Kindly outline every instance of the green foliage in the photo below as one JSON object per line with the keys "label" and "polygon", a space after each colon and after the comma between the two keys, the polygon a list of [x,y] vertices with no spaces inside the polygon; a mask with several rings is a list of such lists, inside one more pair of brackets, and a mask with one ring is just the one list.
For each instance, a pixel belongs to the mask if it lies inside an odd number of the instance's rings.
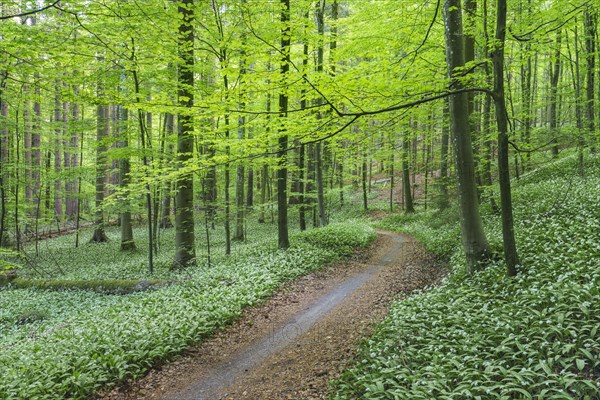
{"label": "green foliage", "polygon": [[[598,157],[588,160],[587,178],[582,179],[572,175],[575,159],[563,160],[528,175],[515,185],[514,196],[516,231],[522,264],[519,275],[513,279],[505,278],[505,266],[499,261],[469,279],[461,273],[463,262],[457,237],[450,234],[455,223],[440,223],[433,212],[414,217],[390,218],[384,223],[423,238],[430,249],[448,255],[447,249],[454,247],[456,252],[450,260],[456,270],[441,287],[394,304],[387,319],[374,336],[363,344],[356,364],[335,383],[333,399],[453,399],[457,398],[490,399],[597,399],[600,394],[600,272],[598,268],[600,245],[597,235],[600,230],[600,165]],[[501,237],[499,217],[486,215],[486,226],[493,243]]]}
{"label": "green foliage", "polygon": [[[147,249],[147,227],[138,225],[133,231],[138,251],[132,252],[120,252],[120,231],[118,227],[107,227],[106,232],[110,242],[99,244],[85,241],[76,249],[73,244],[74,240],[72,234],[47,240],[39,244],[41,250],[39,257],[33,257],[33,249],[27,246],[27,252],[31,258],[31,263],[18,268],[20,276],[33,279],[47,278],[52,279],[83,280],[127,280],[131,279],[146,280],[156,279],[175,280],[188,278],[187,272],[183,272],[179,275],[174,275],[170,268],[175,250],[175,229],[160,230],[158,243],[160,250],[155,259],[155,270],[153,275],[148,275],[147,254],[143,250]],[[232,243],[232,254],[242,255],[252,251],[257,247],[263,248],[273,241],[273,226],[269,224],[259,224],[250,219],[247,224],[251,241]],[[225,240],[222,230],[210,229],[210,239],[211,257],[213,262],[225,262],[224,250]],[[196,253],[200,264],[206,264],[208,246],[203,224],[198,223],[195,228],[197,232],[203,232],[197,236]],[[80,233],[80,237],[86,239],[92,236],[92,228],[85,228]]]}
{"label": "green foliage", "polygon": [[391,214],[377,224],[380,228],[398,231],[412,235],[423,244],[431,252],[439,256],[447,258],[455,252],[457,247],[461,245],[460,238],[460,227],[458,221],[458,208],[455,206],[442,210],[430,210],[419,213],[403,214]]}
{"label": "green foliage", "polygon": [[376,237],[376,233],[372,230],[365,230],[363,226],[355,220],[351,220],[343,223],[332,224],[320,229],[306,231],[297,235],[296,238],[317,248],[321,247],[329,250],[341,256],[348,255],[357,247],[361,247],[366,245]]}
{"label": "green foliage", "polygon": [[19,278],[10,281],[11,287],[20,289],[27,288],[34,288],[50,290],[85,290],[108,294],[127,294],[142,291],[156,289],[166,285],[173,284],[173,282],[162,280],[87,280],[83,281],[65,280],[34,280]]}
{"label": "green foliage", "polygon": [[11,271],[17,268],[17,264],[11,261],[19,257],[19,253],[12,250],[0,247],[0,274]]}
{"label": "green foliage", "polygon": [[[365,223],[353,221],[345,224],[336,224],[322,230],[314,230],[292,237],[292,248],[286,251],[278,251],[270,244],[249,245],[247,250],[211,266],[189,270],[186,281],[155,291],[118,296],[78,291],[53,292],[35,289],[4,290],[0,291],[0,369],[0,399],[28,399],[85,398],[100,387],[128,378],[139,376],[157,361],[168,359],[192,343],[198,342],[219,327],[228,324],[241,313],[242,308],[260,302],[284,282],[316,269],[340,257],[337,251],[349,252],[349,246],[365,245],[375,234]],[[46,315],[41,318],[27,318],[26,323],[18,324],[19,318],[32,315],[43,304]],[[334,238],[339,238],[342,244],[336,245]]]}

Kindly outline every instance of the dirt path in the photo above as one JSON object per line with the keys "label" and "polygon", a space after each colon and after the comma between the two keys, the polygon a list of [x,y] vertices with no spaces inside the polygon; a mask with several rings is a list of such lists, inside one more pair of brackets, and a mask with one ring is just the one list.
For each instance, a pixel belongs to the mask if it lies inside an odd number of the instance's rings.
{"label": "dirt path", "polygon": [[380,236],[369,249],[358,254],[352,259],[298,279],[263,304],[246,311],[238,321],[206,342],[189,350],[177,360],[152,371],[143,378],[115,389],[97,397],[105,400],[128,399],[213,400],[222,399],[320,399],[325,397],[328,380],[336,377],[351,361],[359,339],[368,335],[372,326],[383,318],[392,299],[436,282],[443,274],[434,261],[410,238],[390,232],[380,232]]}

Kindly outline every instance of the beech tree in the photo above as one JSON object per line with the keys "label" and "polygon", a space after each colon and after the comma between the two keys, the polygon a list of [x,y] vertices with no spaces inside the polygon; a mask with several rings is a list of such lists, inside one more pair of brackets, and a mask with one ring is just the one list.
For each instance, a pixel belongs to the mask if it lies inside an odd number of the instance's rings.
{"label": "beech tree", "polygon": [[[178,119],[177,148],[177,160],[180,168],[184,170],[190,167],[189,163],[193,158],[194,143],[193,138],[193,119],[190,111],[194,104],[194,29],[193,25],[194,15],[194,0],[182,0],[178,5],[178,11],[182,17],[180,22],[178,43],[180,60],[178,67],[178,100],[181,110]],[[195,240],[193,200],[194,194],[193,176],[191,172],[184,172],[179,177],[177,181],[176,208],[176,251],[174,267],[179,268],[195,263]]]}
{"label": "beech tree", "polygon": [[[467,271],[471,273],[489,258],[489,246],[484,232],[480,214],[473,158],[468,106],[468,96],[466,92],[461,92],[450,96],[449,110],[451,130],[455,149],[457,155],[456,160],[461,228],[463,245],[467,262]],[[462,28],[462,12],[460,0],[447,0],[444,4],[444,12],[446,31],[446,54],[448,66],[448,73],[451,80],[452,89],[459,90],[464,87],[460,79],[460,69],[465,66],[464,45],[464,40]]]}

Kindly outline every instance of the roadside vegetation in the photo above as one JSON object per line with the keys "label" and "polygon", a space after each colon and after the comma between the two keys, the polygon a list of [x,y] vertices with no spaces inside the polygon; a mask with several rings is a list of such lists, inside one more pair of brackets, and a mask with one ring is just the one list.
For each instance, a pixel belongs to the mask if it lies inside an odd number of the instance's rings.
{"label": "roadside vegetation", "polygon": [[[363,343],[355,365],[333,384],[333,399],[539,399],[566,399],[591,400],[600,398],[600,209],[600,157],[588,158],[584,177],[578,177],[575,157],[566,158],[529,173],[514,182],[514,206],[517,242],[521,256],[519,275],[507,279],[501,256],[473,276],[465,275],[465,261],[461,248],[456,209],[434,210],[408,215],[390,215],[380,222],[381,227],[414,235],[432,252],[449,261],[453,270],[442,286],[394,303],[387,319],[372,337]],[[501,249],[502,234],[499,217],[484,206],[483,216],[486,232],[493,248]]]}

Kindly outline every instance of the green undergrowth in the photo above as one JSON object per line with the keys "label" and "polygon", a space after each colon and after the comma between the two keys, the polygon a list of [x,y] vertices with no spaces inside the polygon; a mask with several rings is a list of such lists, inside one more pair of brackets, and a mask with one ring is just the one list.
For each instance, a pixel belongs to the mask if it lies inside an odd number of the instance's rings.
{"label": "green undergrowth", "polygon": [[171,281],[161,280],[85,280],[81,281],[73,280],[37,280],[16,278],[10,281],[10,287],[14,289],[34,288],[50,290],[82,290],[91,291],[104,294],[126,294],[157,289],[176,282]]}
{"label": "green undergrowth", "polygon": [[[243,308],[257,303],[272,293],[283,283],[349,254],[353,248],[367,245],[376,235],[365,222],[349,221],[292,236],[292,247],[286,251],[277,251],[270,242],[248,247],[247,251],[212,265],[189,270],[186,279],[177,284],[154,291],[119,296],[79,291],[58,292],[36,289],[13,289],[0,291],[0,399],[32,399],[85,398],[99,388],[130,378],[139,376],[156,363],[165,361],[191,344],[199,342],[216,329],[226,325],[239,316]],[[338,242],[333,237],[342,238]]]}
{"label": "green undergrowth", "polygon": [[[137,249],[133,251],[120,251],[120,228],[116,226],[106,226],[106,233],[109,239],[108,243],[91,243],[93,228],[89,227],[80,230],[79,247],[74,247],[75,235],[66,235],[40,241],[38,245],[38,256],[35,255],[35,243],[29,243],[24,250],[25,259],[18,260],[20,265],[18,273],[21,277],[35,279],[98,280],[113,280],[136,279],[142,280],[157,279],[164,279],[168,280],[176,278],[171,269],[175,252],[175,228],[161,229],[158,235],[158,253],[154,258],[154,271],[149,275],[147,251],[148,247],[147,228],[143,225],[136,225],[133,231]],[[208,236],[202,223],[203,219],[199,216],[195,227],[196,235],[196,253],[198,265],[207,265],[209,248],[212,263],[226,262],[224,231],[218,220],[215,229],[209,229]],[[250,215],[247,224],[247,241],[232,241],[232,254],[238,256],[251,252],[258,246],[267,246],[274,241],[274,225],[269,223],[259,224],[255,215]],[[297,229],[296,224],[290,224],[290,230],[293,234]],[[183,272],[182,277],[186,277],[188,272]]]}
{"label": "green undergrowth", "polygon": [[[429,211],[410,216],[391,216],[382,222],[382,226],[412,234],[421,240],[429,250],[450,260],[453,272],[440,287],[395,303],[387,319],[370,339],[363,343],[355,366],[347,371],[332,387],[332,399],[553,399],[600,400],[600,206],[600,157],[587,159],[585,178],[577,177],[575,158],[560,160],[522,177],[513,187],[516,236],[521,259],[520,274],[514,279],[505,277],[505,265],[499,259],[471,278],[465,276],[456,211]],[[485,228],[493,248],[501,244],[501,220],[485,206],[483,210]]]}

